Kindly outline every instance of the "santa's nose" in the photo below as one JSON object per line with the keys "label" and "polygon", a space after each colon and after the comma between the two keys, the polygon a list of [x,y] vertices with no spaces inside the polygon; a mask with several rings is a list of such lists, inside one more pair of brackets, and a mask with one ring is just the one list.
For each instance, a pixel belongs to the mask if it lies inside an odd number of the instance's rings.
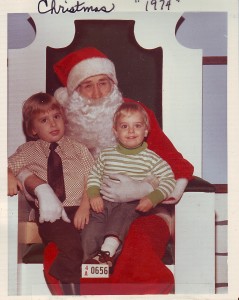
{"label": "santa's nose", "polygon": [[92,94],[92,98],[94,99],[98,99],[102,97],[102,94],[100,88],[99,89],[98,85],[95,85],[93,88]]}

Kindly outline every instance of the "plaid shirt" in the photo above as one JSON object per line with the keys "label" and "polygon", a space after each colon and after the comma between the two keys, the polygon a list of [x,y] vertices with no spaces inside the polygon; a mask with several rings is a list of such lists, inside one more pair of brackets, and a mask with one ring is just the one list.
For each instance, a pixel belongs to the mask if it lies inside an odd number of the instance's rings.
{"label": "plaid shirt", "polygon": [[[54,150],[58,153],[62,160],[63,169],[65,185],[66,197],[65,201],[63,203],[64,206],[79,206],[85,189],[88,175],[94,162],[93,158],[87,148],[82,144],[71,138],[65,136],[58,142],[59,146]],[[8,166],[16,177],[22,169],[26,168],[43,180],[47,182],[47,162],[50,150],[49,149],[50,143],[39,139],[40,140],[27,142],[19,147],[18,148],[15,153],[8,158]]]}

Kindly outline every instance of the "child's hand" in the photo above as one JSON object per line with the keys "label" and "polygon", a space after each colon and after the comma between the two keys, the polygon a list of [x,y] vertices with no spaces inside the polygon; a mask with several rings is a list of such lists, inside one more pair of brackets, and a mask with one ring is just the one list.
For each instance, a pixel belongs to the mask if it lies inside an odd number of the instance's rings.
{"label": "child's hand", "polygon": [[77,209],[77,210],[74,217],[74,226],[79,230],[84,228],[85,226],[85,225],[89,223],[89,214],[90,216],[89,206],[88,208],[82,205]]}
{"label": "child's hand", "polygon": [[136,208],[136,210],[140,211],[141,212],[148,212],[152,207],[153,209],[153,204],[149,198],[145,197],[143,198],[142,198]]}
{"label": "child's hand", "polygon": [[86,189],[84,191],[82,200],[79,207],[76,212],[73,220],[75,228],[79,230],[84,228],[89,222],[90,212],[90,205],[89,200],[87,196]]}
{"label": "child's hand", "polygon": [[97,197],[93,197],[95,198],[90,199],[90,204],[93,210],[98,213],[102,212],[104,207],[103,199],[99,196]]}
{"label": "child's hand", "polygon": [[21,182],[18,180],[12,172],[12,171],[8,169],[8,196],[12,196],[17,195],[19,190],[21,190],[22,192],[23,188]]}

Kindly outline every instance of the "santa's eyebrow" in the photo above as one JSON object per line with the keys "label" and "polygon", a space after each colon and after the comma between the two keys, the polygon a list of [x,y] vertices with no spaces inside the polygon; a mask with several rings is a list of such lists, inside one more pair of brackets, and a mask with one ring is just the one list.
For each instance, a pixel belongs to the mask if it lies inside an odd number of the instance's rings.
{"label": "santa's eyebrow", "polygon": [[107,75],[106,77],[102,78],[99,79],[99,81],[111,80],[110,79]]}
{"label": "santa's eyebrow", "polygon": [[[112,80],[107,76],[103,77],[105,78],[101,78],[95,83],[100,82],[107,80]],[[94,83],[94,81],[92,80],[87,80],[83,82],[79,85]]]}
{"label": "santa's eyebrow", "polygon": [[93,82],[90,80],[86,80],[88,81],[85,81],[81,83],[80,84],[79,86],[91,83]]}

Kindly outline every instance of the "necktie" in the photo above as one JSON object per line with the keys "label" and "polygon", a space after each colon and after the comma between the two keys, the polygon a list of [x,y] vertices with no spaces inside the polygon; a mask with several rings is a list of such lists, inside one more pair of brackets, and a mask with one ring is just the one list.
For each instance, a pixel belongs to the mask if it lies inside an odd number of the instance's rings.
{"label": "necktie", "polygon": [[58,145],[57,143],[53,142],[52,144],[51,142],[49,149],[50,149],[50,153],[48,158],[47,175],[49,185],[50,185],[58,197],[62,202],[65,200],[65,189],[63,171],[62,165],[62,161],[60,157],[55,151],[55,150]]}

